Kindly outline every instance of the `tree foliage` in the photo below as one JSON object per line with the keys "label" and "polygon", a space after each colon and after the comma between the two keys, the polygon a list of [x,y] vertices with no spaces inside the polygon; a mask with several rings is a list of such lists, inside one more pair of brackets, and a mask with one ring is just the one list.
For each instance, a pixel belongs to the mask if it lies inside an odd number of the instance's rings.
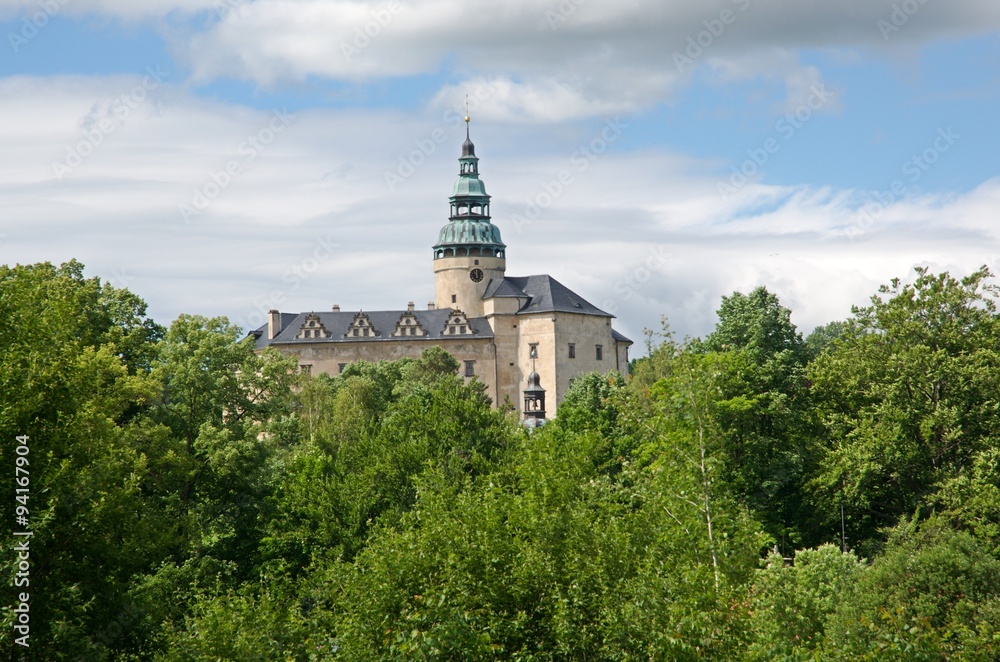
{"label": "tree foliage", "polygon": [[[15,436],[30,435],[32,659],[56,660],[711,659],[734,660],[995,659],[1000,653],[1000,426],[998,413],[1000,330],[989,273],[984,269],[961,279],[918,269],[912,282],[892,281],[848,319],[818,328],[804,340],[776,296],[763,288],[722,298],[716,329],[703,339],[675,340],[668,331],[648,336],[649,355],[636,362],[633,377],[594,373],[576,378],[550,425],[528,432],[507,409],[490,402],[483,383],[458,377],[458,361],[441,348],[430,348],[418,359],[348,365],[339,376],[298,374],[295,362],[271,351],[260,352],[224,319],[182,315],[165,329],[149,318],[139,297],[83,275],[82,264],[0,267],[0,462],[13,467]],[[8,658],[21,652],[12,637],[16,555],[7,539],[0,562],[7,579],[0,644]],[[6,500],[3,516],[14,522],[14,501]]]}
{"label": "tree foliage", "polygon": [[862,541],[878,539],[877,531],[932,505],[940,485],[970,475],[982,453],[991,451],[1000,435],[1000,418],[996,413],[1000,389],[1000,327],[994,304],[996,288],[988,283],[989,274],[985,268],[961,279],[920,269],[912,285],[897,280],[881,288],[868,307],[858,308],[839,340],[811,364],[809,372],[816,409],[824,424],[824,454],[810,486],[818,512],[826,514],[828,525],[839,524],[840,505],[845,507],[851,539]]}

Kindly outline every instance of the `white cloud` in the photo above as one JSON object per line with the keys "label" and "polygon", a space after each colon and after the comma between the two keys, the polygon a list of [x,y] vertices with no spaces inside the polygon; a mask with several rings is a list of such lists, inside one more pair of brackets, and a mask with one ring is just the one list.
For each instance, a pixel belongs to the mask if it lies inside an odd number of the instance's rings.
{"label": "white cloud", "polygon": [[[665,101],[696,67],[710,64],[730,76],[781,78],[789,91],[781,112],[793,110],[806,101],[822,73],[794,55],[803,47],[839,52],[909,48],[937,39],[986,33],[1000,28],[1000,6],[993,0],[952,0],[948,3],[919,0],[848,0],[822,3],[797,0],[708,0],[704,2],[540,0],[254,0],[40,0],[0,0],[0,16],[31,15],[50,5],[71,16],[99,14],[160,23],[178,59],[191,67],[195,82],[234,77],[265,86],[317,77],[354,82],[446,72],[451,79],[475,79],[480,76],[498,81],[502,88],[492,113],[515,121],[552,123],[571,118],[636,110]],[[461,85],[449,84],[439,90],[435,102],[453,95]],[[679,65],[677,56],[689,57],[691,65]]]}
{"label": "white cloud", "polygon": [[[119,279],[151,303],[152,312],[164,323],[180,313],[225,314],[247,323],[259,309],[276,306],[288,311],[324,309],[337,302],[347,308],[401,308],[408,300],[426,302],[434,292],[429,251],[445,218],[464,126],[456,115],[342,110],[300,112],[275,134],[275,113],[195,100],[175,85],[165,84],[152,92],[60,182],[51,167],[80,146],[114,103],[141,81],[132,77],[84,78],[0,79],[0,139],[6,147],[0,177],[0,263],[82,259],[92,274]],[[763,283],[778,293],[804,328],[848,315],[851,303],[863,303],[878,285],[921,264],[963,273],[998,260],[1000,241],[994,213],[1000,203],[1000,179],[987,182],[967,194],[910,196],[890,205],[862,233],[848,234],[867,195],[859,191],[749,184],[729,200],[718,196],[709,164],[658,151],[624,154],[614,146],[593,158],[575,159],[596,135],[585,130],[491,123],[476,127],[475,139],[494,214],[508,247],[510,274],[549,273],[597,305],[613,309],[623,330],[637,340],[666,313],[679,333],[701,334],[709,330],[721,295]],[[191,204],[196,190],[214,200],[186,224],[178,205]],[[533,204],[541,205],[533,223],[516,227],[513,219]],[[385,177],[409,162],[417,166],[392,189]],[[230,161],[240,168],[224,187],[218,183]],[[566,170],[573,179],[558,192],[551,185]],[[650,270],[651,248],[670,257]],[[533,156],[507,144],[534,145]],[[325,242],[339,245],[317,258]]]}

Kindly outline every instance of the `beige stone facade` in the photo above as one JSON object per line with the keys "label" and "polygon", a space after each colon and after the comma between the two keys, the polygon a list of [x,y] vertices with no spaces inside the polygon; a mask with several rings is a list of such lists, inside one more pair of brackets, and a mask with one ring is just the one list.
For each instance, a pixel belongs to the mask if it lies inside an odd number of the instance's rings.
{"label": "beige stone facade", "polygon": [[545,389],[546,417],[552,418],[575,377],[594,371],[627,373],[630,341],[613,330],[611,314],[601,311],[548,275],[513,277],[506,276],[506,248],[489,216],[489,197],[478,175],[478,161],[471,141],[467,137],[460,160],[460,175],[450,199],[452,214],[434,247],[435,298],[426,310],[416,310],[411,302],[405,310],[364,312],[338,310],[291,314],[272,311],[268,324],[253,332],[258,348],[274,347],[286,354],[296,356],[302,369],[315,373],[339,374],[346,365],[359,360],[376,361],[419,357],[423,350],[438,344],[460,361],[462,375],[483,382],[496,405],[508,401],[520,411],[529,374],[537,371],[539,385]]}

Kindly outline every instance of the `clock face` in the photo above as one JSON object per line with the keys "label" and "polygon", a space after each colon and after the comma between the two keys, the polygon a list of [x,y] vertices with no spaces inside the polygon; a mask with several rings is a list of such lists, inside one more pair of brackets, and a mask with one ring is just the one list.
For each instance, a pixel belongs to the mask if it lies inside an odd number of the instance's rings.
{"label": "clock face", "polygon": [[470,273],[470,277],[473,282],[480,282],[484,279],[484,274],[482,270],[478,268],[474,268]]}

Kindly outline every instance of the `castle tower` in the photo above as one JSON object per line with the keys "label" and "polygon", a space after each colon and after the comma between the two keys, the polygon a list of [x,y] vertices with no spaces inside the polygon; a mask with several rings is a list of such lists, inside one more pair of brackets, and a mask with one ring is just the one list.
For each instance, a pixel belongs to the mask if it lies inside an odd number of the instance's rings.
{"label": "castle tower", "polygon": [[484,313],[482,297],[491,280],[502,280],[506,271],[505,246],[502,242],[499,229],[491,222],[489,197],[486,192],[484,184],[479,178],[478,161],[469,133],[470,118],[466,115],[467,137],[462,146],[459,176],[450,199],[450,212],[449,223],[441,229],[437,243],[434,247],[434,262],[436,305],[439,309],[459,309],[471,317],[481,317]]}

